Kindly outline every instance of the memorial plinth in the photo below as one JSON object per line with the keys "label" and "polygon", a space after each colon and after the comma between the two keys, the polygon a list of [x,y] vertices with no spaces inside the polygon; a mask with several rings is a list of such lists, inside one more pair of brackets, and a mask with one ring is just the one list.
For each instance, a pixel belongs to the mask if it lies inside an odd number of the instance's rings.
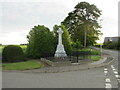
{"label": "memorial plinth", "polygon": [[58,39],[58,43],[57,48],[55,53],[55,57],[67,57],[67,55],[64,49],[64,45],[62,43],[62,34],[63,32],[60,27],[59,30],[57,32],[59,36]]}

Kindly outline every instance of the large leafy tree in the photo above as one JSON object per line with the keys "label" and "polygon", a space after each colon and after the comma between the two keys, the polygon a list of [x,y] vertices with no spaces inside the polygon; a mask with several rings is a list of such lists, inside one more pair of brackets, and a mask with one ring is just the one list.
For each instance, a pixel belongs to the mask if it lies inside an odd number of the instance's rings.
{"label": "large leafy tree", "polygon": [[50,55],[53,55],[55,50],[54,40],[55,42],[53,33],[51,33],[49,29],[46,27],[42,25],[37,25],[39,26],[33,26],[35,27],[31,29],[31,32],[30,30],[28,37],[27,35],[28,40],[27,53],[28,56],[34,58],[38,58]]}
{"label": "large leafy tree", "polygon": [[59,25],[61,26],[56,25],[55,24],[53,28],[53,32],[55,39],[55,44],[57,48],[58,40],[58,35],[57,31],[60,27],[61,28],[63,32],[62,37],[62,42],[67,53],[69,54],[71,49],[71,39],[68,31],[65,27],[64,25]]}
{"label": "large leafy tree", "polygon": [[94,4],[90,4],[87,2],[82,2],[78,3],[75,7],[75,10],[74,10],[68,14],[68,15],[61,24],[64,25],[65,25],[65,26],[68,30],[71,36],[72,40],[76,42],[76,40],[79,40],[84,46],[84,47],[95,44],[97,42],[95,41],[99,39],[99,35],[101,34],[100,30],[98,30],[100,27],[101,29],[101,27],[98,22],[98,18],[99,18],[101,14],[101,10],[98,9]]}

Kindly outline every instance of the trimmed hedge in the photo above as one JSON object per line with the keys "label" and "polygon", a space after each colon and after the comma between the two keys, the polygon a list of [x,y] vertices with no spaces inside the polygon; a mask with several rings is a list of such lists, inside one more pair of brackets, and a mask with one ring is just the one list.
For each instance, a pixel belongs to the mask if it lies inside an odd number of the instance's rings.
{"label": "trimmed hedge", "polygon": [[24,59],[24,54],[21,47],[13,45],[9,45],[3,48],[2,57],[2,62],[14,62],[23,61]]}

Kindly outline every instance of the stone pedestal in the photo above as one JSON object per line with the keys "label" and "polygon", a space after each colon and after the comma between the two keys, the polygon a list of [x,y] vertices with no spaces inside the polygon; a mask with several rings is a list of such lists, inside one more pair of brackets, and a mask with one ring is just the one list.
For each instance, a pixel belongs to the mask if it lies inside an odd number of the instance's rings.
{"label": "stone pedestal", "polygon": [[58,31],[57,31],[59,35],[57,48],[55,53],[55,57],[66,57],[67,55],[64,49],[64,47],[62,43],[62,34],[63,32],[60,27]]}
{"label": "stone pedestal", "polygon": [[67,55],[64,49],[64,46],[62,44],[58,44],[57,47],[57,49],[55,53],[55,57],[66,57]]}

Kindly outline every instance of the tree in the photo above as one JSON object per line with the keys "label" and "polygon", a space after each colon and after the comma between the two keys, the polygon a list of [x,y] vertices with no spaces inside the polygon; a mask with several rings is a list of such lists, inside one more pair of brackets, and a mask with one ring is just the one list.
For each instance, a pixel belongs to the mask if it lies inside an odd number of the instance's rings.
{"label": "tree", "polygon": [[79,42],[77,38],[77,41],[72,43],[72,49],[74,50],[78,50],[83,48],[83,46],[80,41]]}
{"label": "tree", "polygon": [[49,29],[46,27],[42,25],[37,25],[39,26],[33,26],[35,27],[31,29],[31,32],[30,30],[28,37],[27,35],[28,40],[27,51],[27,55],[28,57],[37,58],[44,57],[50,55],[50,56],[54,54],[55,48],[54,41],[54,37],[53,33],[51,33]]}
{"label": "tree", "polygon": [[53,29],[54,37],[55,35],[56,46],[57,48],[58,40],[58,35],[57,31],[60,27],[63,31],[62,38],[62,42],[64,46],[66,52],[69,53],[71,49],[71,39],[69,34],[67,30],[64,26],[65,25],[57,26],[59,25],[54,25]]}
{"label": "tree", "polygon": [[70,34],[73,41],[76,41],[78,39],[84,46],[84,47],[92,45],[96,43],[96,39],[97,40],[100,38],[98,37],[101,33],[102,34],[100,30],[98,30],[100,27],[101,29],[101,27],[98,22],[98,18],[99,18],[101,14],[101,10],[98,9],[94,4],[90,4],[86,2],[82,2],[78,3],[75,7],[75,10],[74,10],[68,14],[68,15],[61,24],[64,25],[65,25],[65,26],[68,30]]}

